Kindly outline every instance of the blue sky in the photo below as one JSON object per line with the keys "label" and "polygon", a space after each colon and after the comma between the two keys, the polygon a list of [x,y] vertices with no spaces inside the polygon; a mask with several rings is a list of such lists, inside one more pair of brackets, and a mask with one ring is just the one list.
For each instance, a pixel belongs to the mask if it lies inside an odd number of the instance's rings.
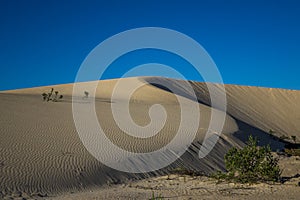
{"label": "blue sky", "polygon": [[[0,0],[0,22],[1,26],[0,37],[0,90],[30,87],[74,82],[78,69],[88,53],[101,42],[113,35],[126,30],[134,28],[151,26],[169,28],[183,33],[193,38],[205,48],[217,65],[225,83],[279,88],[300,89],[300,1],[231,1],[171,0],[150,1],[144,0],[135,1],[131,0],[89,1],[70,0],[52,1],[45,0],[41,1]],[[184,61],[165,52],[151,51],[133,52],[115,61],[102,79],[121,77],[126,65],[129,70],[131,65],[153,62],[160,62],[166,64],[172,64],[180,70],[184,68],[185,78],[201,81],[201,77],[191,70]],[[160,74],[164,76],[169,74]]]}

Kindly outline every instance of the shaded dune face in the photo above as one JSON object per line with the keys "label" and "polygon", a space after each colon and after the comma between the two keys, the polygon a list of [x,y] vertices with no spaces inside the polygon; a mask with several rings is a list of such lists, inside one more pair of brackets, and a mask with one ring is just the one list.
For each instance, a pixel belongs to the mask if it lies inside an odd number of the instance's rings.
{"label": "shaded dune face", "polygon": [[[227,101],[227,113],[235,119],[251,126],[259,129],[267,133],[271,130],[273,130],[275,136],[285,136],[289,137],[293,135],[300,137],[300,95],[300,91],[296,90],[291,90],[257,87],[249,86],[225,85]],[[191,84],[199,102],[206,105],[211,106],[210,95],[206,83],[190,81]],[[163,79],[156,77],[147,77],[143,80],[149,83],[153,82],[157,79],[161,80],[162,84],[175,85],[173,84],[180,85],[184,81],[169,79]],[[177,94],[189,98],[192,95],[183,88],[178,87]],[[211,84],[218,88],[220,84]],[[218,92],[218,89],[214,90]]]}
{"label": "shaded dune face", "polygon": [[[205,83],[191,82],[198,99],[195,103],[199,106],[200,118],[196,136],[188,150],[177,160],[168,167],[154,172],[138,174],[132,174],[118,171],[106,166],[93,157],[86,149],[79,137],[72,117],[72,98],[73,84],[68,84],[0,92],[1,129],[0,152],[0,190],[8,194],[14,191],[24,191],[28,193],[56,193],[66,191],[71,191],[151,176],[165,173],[172,168],[179,166],[183,166],[209,173],[215,170],[224,168],[223,157],[226,152],[232,145],[240,146],[244,143],[231,134],[245,135],[248,129],[265,132],[271,128],[282,135],[299,135],[299,104],[300,96],[298,91],[292,91],[228,85],[227,90],[228,112],[221,137],[210,154],[203,159],[198,159],[198,153],[208,128],[211,114],[209,95]],[[135,123],[140,126],[147,126],[151,121],[149,114],[150,107],[158,103],[163,107],[167,115],[166,124],[154,136],[147,138],[139,138],[129,135],[116,124],[111,109],[112,104],[123,105],[126,91],[116,94],[115,98],[111,99],[114,87],[118,80],[107,80],[97,82],[98,86],[95,94],[89,94],[95,97],[95,108],[99,123],[112,143],[129,152],[142,153],[152,152],[161,148],[170,142],[177,133],[181,118],[181,111],[177,97],[187,101],[191,101],[189,92],[182,86],[181,81],[154,77],[124,79],[125,83],[141,82],[145,84],[132,94],[129,105],[130,116]],[[61,102],[43,102],[41,96],[42,92],[49,92],[52,87],[65,97]],[[88,99],[83,99],[84,93],[94,82],[81,83],[82,91],[76,94],[75,103],[93,103]],[[175,88],[177,96],[160,85],[153,85],[153,79],[158,79],[164,84],[166,82]],[[119,117],[124,119],[129,117],[120,113]],[[141,160],[133,160],[138,164],[145,161]],[[186,127],[187,134],[191,127]],[[130,132],[130,125],[126,131]]]}

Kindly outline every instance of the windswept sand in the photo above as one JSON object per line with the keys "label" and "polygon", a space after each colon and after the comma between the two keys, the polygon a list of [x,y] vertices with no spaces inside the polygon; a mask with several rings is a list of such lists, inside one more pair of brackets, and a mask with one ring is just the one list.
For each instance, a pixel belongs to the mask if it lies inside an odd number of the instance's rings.
{"label": "windswept sand", "polygon": [[[261,144],[271,143],[273,148],[283,148],[284,144],[274,140],[266,134],[271,128],[276,136],[288,136],[295,135],[300,139],[300,91],[229,85],[226,86],[228,108],[225,125],[219,141],[211,153],[203,159],[198,159],[198,152],[208,127],[211,114],[210,101],[205,83],[191,82],[200,103],[196,102],[200,109],[201,118],[199,127],[194,142],[186,153],[168,167],[151,173],[131,174],[111,169],[95,159],[85,148],[79,138],[74,124],[72,112],[72,98],[73,84],[68,84],[0,92],[1,129],[0,152],[0,198],[18,196],[26,198],[37,198],[56,196],[73,192],[95,190],[99,191],[99,185],[101,194],[114,195],[111,199],[116,199],[118,194],[128,196],[123,198],[140,198],[147,199],[152,190],[146,190],[135,196],[136,185],[149,181],[152,187],[159,183],[160,178],[150,178],[156,175],[165,175],[170,169],[180,166],[200,170],[205,174],[224,169],[223,156],[231,146],[241,146],[250,133],[254,134],[261,140]],[[130,115],[137,124],[145,126],[150,122],[148,111],[152,104],[161,104],[165,109],[168,115],[166,123],[162,130],[154,137],[146,139],[138,139],[127,135],[116,125],[111,112],[111,104],[120,104],[126,97],[126,91],[117,93],[115,99],[110,99],[117,79],[96,82],[98,86],[95,95],[95,106],[99,122],[107,136],[111,141],[124,149],[134,152],[147,152],[159,149],[165,145],[171,140],[178,129],[180,118],[180,109],[176,96],[160,86],[165,85],[170,85],[185,103],[191,101],[189,91],[182,87],[182,82],[177,80],[153,77],[125,78],[122,83],[129,86],[139,82],[147,84],[140,88],[131,96],[130,105]],[[43,102],[41,96],[42,92],[49,92],[52,87],[65,97],[61,102]],[[81,83],[82,91],[74,95],[77,103],[91,103],[89,99],[83,99],[83,92],[95,82]],[[198,178],[191,180],[177,187],[191,187],[184,184],[198,185],[205,182],[213,187],[218,187],[205,177]],[[168,186],[170,193],[163,192],[166,196],[178,194],[178,200],[182,194],[174,192],[174,188]],[[289,165],[282,165],[293,171],[287,176],[293,176],[300,172]],[[205,198],[209,199],[212,191],[204,186],[198,186],[203,188],[198,195],[203,191],[207,191]],[[143,178],[149,178],[140,182],[134,182],[135,190],[128,183]],[[123,186],[110,186],[117,183],[124,184]],[[81,200],[84,196],[72,196]],[[189,130],[194,127],[186,127],[187,135]],[[160,81],[160,85],[151,83]],[[101,195],[100,199],[108,198]],[[134,160],[138,163],[144,160]],[[130,193],[123,194],[122,190]],[[295,187],[295,191],[299,191],[299,188]],[[72,197],[60,196],[68,199]],[[96,196],[88,196],[92,199]],[[124,115],[119,117],[128,118]],[[219,88],[218,84],[213,86]],[[104,190],[100,188],[109,188]]]}

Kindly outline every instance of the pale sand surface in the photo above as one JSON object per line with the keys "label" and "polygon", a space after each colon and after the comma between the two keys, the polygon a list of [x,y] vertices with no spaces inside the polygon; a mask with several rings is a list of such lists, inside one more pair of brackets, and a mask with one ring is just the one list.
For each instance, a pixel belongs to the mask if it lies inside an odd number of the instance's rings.
{"label": "pale sand surface", "polygon": [[[174,177],[175,186],[163,176],[154,178],[150,177],[167,173],[170,169],[180,166],[199,170],[205,174],[218,170],[224,169],[223,156],[231,146],[242,146],[245,139],[251,133],[257,135],[262,143],[272,143],[274,147],[283,148],[283,143],[274,140],[265,133],[272,129],[278,137],[282,135],[288,136],[295,135],[300,139],[300,91],[295,91],[230,85],[226,86],[228,106],[226,121],[222,135],[212,152],[205,158],[200,160],[197,155],[207,129],[211,111],[209,99],[206,87],[203,83],[191,82],[198,97],[201,117],[200,126],[193,144],[183,156],[167,168],[152,173],[134,174],[120,172],[107,167],[95,159],[85,148],[79,138],[73,121],[72,110],[72,84],[42,87],[21,90],[7,91],[0,93],[1,128],[0,153],[0,198],[18,196],[26,198],[42,198],[46,196],[61,198],[82,199],[88,194],[87,199],[107,199],[110,195],[111,199],[146,199],[151,197],[152,190],[172,199],[198,199],[199,195],[204,198],[211,199],[220,197],[231,198],[230,194],[226,194],[226,189],[238,186],[223,183],[217,185],[207,178],[203,177],[187,177],[188,181],[182,181],[183,177]],[[164,127],[156,136],[150,139],[135,139],[125,134],[119,129],[114,121],[110,108],[112,103],[119,104],[126,98],[126,91],[118,93],[113,102],[111,96],[114,86],[118,80],[112,80],[100,81],[96,93],[95,105],[99,121],[109,139],[119,146],[127,150],[135,152],[147,152],[156,150],[168,143],[176,133],[180,119],[180,109],[176,97],[171,93],[158,85],[148,84],[140,88],[132,96],[130,103],[130,113],[134,121],[140,125],[147,125],[150,121],[148,113],[150,106],[157,103],[163,105],[169,116]],[[242,193],[249,193],[249,197],[257,195],[272,195],[292,198],[299,193],[299,187],[294,187],[297,181],[291,180],[284,185],[272,186],[267,185],[251,186],[257,189],[242,189]],[[152,77],[123,79],[123,84],[133,85],[138,82],[149,83],[153,82],[171,85],[184,101],[191,101],[189,92],[182,87],[181,81]],[[50,91],[52,87],[65,96],[62,102],[42,102],[41,93]],[[291,158],[282,158],[285,171],[290,171],[289,177],[300,173],[299,160]],[[82,99],[84,89],[89,91],[91,83],[81,83],[82,91],[77,94],[77,103],[92,103],[87,99]],[[205,189],[187,189],[193,187],[200,187]],[[271,187],[278,188],[274,194]],[[142,188],[149,183],[151,188]],[[186,127],[187,134],[191,127]],[[122,184],[117,186],[111,186],[117,183]],[[88,193],[77,193],[84,190]],[[74,193],[68,197],[63,195]],[[144,160],[134,160],[138,163]],[[87,192],[92,189],[93,193]]]}
{"label": "pale sand surface", "polygon": [[[292,199],[296,200],[299,199],[300,191],[298,184],[300,178],[293,178],[283,184],[279,183],[240,184],[236,183],[220,182],[210,178],[202,176],[195,177],[184,175],[179,175],[174,174],[166,176],[162,176],[125,184],[113,186],[103,189],[91,189],[87,191],[79,193],[67,194],[56,197],[50,197],[49,199],[59,200],[76,199],[151,199],[153,194],[156,198],[160,196],[166,199],[184,199],[188,200],[193,199],[271,199]],[[300,159],[299,157],[296,166],[288,166],[293,168],[300,167]]]}
{"label": "pale sand surface", "polygon": [[156,198],[160,196],[166,199],[184,199],[188,200],[195,199],[258,199],[266,199],[271,200],[276,199],[280,200],[287,199],[299,200],[300,192],[300,176],[299,172],[300,166],[300,156],[292,156],[290,157],[282,155],[279,156],[274,153],[275,157],[279,158],[279,165],[282,170],[282,177],[284,177],[284,183],[275,183],[271,182],[267,183],[247,184],[243,184],[218,181],[215,180],[206,176],[195,176],[175,174],[166,175],[137,181],[130,181],[123,184],[113,185],[103,188],[91,188],[87,191],[81,192],[70,193],[48,198],[46,199],[60,200],[83,199],[135,199],[151,199],[153,194]]}

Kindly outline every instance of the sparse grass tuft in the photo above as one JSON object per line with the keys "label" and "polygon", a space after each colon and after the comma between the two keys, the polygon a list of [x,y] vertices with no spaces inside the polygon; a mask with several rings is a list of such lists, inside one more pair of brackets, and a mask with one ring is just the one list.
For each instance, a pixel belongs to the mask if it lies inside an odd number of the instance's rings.
{"label": "sparse grass tuft", "polygon": [[162,200],[165,198],[160,194],[157,196],[154,195],[154,192],[152,192],[152,198],[148,199],[151,200]]}
{"label": "sparse grass tuft", "polygon": [[300,149],[293,149],[285,148],[284,151],[287,155],[292,156],[300,156]]}
{"label": "sparse grass tuft", "polygon": [[171,173],[181,175],[196,176],[198,176],[205,175],[199,171],[192,170],[185,168],[182,167],[178,167],[176,168],[172,170],[171,169]]}

